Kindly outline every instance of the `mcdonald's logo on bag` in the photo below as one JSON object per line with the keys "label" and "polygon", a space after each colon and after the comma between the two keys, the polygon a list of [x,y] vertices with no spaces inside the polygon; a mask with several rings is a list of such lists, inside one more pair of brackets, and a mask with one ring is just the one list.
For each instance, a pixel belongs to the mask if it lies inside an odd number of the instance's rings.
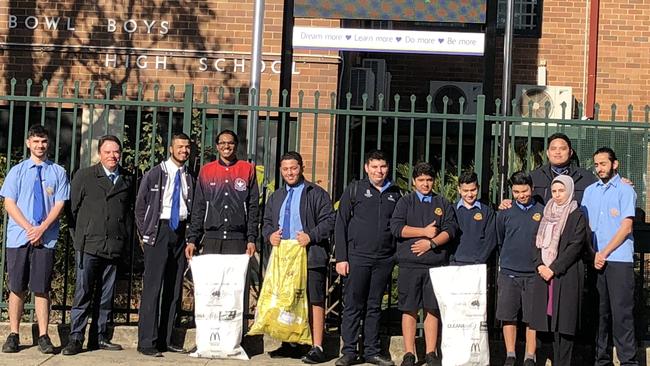
{"label": "mcdonald's logo on bag", "polygon": [[471,346],[471,353],[480,353],[480,344],[477,342],[473,342]]}

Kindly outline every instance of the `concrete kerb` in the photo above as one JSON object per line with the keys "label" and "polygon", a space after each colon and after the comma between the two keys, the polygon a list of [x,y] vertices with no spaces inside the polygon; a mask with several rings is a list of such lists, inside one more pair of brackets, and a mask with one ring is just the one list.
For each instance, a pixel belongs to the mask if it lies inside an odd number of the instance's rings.
{"label": "concrete kerb", "polygon": [[[281,343],[273,338],[258,336],[245,336],[242,340],[242,346],[253,360],[258,360],[264,364],[282,364],[271,360],[266,353],[279,347]],[[112,329],[112,341],[121,345],[128,350],[134,350],[137,346],[137,326],[117,326]],[[404,352],[402,336],[382,337],[382,348],[385,354],[389,356],[399,364]],[[20,332],[20,342],[23,347],[35,346],[38,336],[38,329],[36,324],[21,324]],[[58,347],[67,344],[69,333],[69,325],[62,325],[50,324],[49,329],[49,334],[54,345]],[[175,343],[189,350],[195,346],[195,329],[176,329],[173,338]],[[330,335],[325,337],[324,348],[330,359],[334,360],[338,357],[341,344],[339,336]],[[592,361],[587,359],[592,353],[584,346],[576,345],[574,352],[574,364],[579,365],[592,364]],[[504,357],[503,346],[501,342],[491,342],[491,364],[496,365],[502,364]],[[552,354],[551,344],[544,343],[538,350],[538,361],[547,359],[547,365],[551,364],[549,359]],[[650,344],[644,344],[639,350],[639,359],[640,365],[648,365],[647,360],[650,360]],[[52,356],[42,355],[36,351],[28,353],[35,364],[42,364]],[[0,342],[4,342],[4,337],[9,333],[9,323],[0,323]],[[423,339],[417,338],[418,359],[423,359],[424,351]],[[0,353],[0,365],[6,364],[12,356]],[[112,364],[110,357],[115,352],[101,352],[108,358],[106,363],[99,363],[95,365]],[[523,344],[518,344],[518,354],[523,355]],[[123,355],[115,355],[116,358],[123,359]],[[50,361],[44,364],[51,365]],[[24,354],[22,351],[16,355]],[[57,355],[57,359],[63,356]],[[33,347],[28,350],[37,348]],[[129,362],[125,364],[133,364]]]}

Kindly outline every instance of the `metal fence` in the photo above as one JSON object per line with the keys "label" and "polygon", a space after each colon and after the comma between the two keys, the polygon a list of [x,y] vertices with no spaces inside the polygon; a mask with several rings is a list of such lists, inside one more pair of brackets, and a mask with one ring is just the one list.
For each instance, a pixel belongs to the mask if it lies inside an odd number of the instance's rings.
{"label": "metal fence", "polygon": [[[90,165],[95,160],[97,137],[110,132],[121,138],[124,144],[122,164],[138,177],[165,158],[172,131],[187,132],[195,141],[189,167],[196,172],[205,163],[215,159],[214,138],[221,129],[230,128],[240,136],[239,156],[257,162],[262,205],[277,185],[275,162],[279,153],[291,150],[300,151],[305,158],[306,178],[318,183],[330,192],[334,202],[350,180],[363,177],[363,153],[372,148],[382,148],[392,157],[392,179],[405,191],[410,190],[409,179],[412,167],[416,161],[430,161],[438,172],[434,189],[450,199],[456,199],[456,179],[464,169],[475,169],[484,188],[482,196],[496,204],[500,131],[503,123],[509,124],[508,171],[533,169],[545,161],[546,137],[557,131],[565,132],[572,139],[577,156],[583,166],[590,165],[591,153],[602,144],[612,146],[621,156],[621,172],[635,183],[639,208],[645,212],[647,199],[646,177],[650,122],[650,107],[645,107],[643,121],[633,122],[630,108],[619,121],[614,105],[607,120],[552,119],[527,116],[486,114],[486,101],[482,95],[477,98],[475,111],[447,113],[451,103],[460,103],[460,111],[465,111],[463,99],[453,101],[445,98],[441,108],[429,97],[424,100],[396,95],[387,104],[379,94],[377,109],[367,109],[364,95],[361,108],[352,108],[352,95],[328,95],[296,93],[290,107],[291,96],[286,92],[278,97],[269,91],[263,93],[259,107],[247,107],[245,91],[220,88],[197,90],[190,84],[184,85],[180,94],[173,85],[165,90],[157,86],[136,85],[132,96],[126,86],[94,85],[82,90],[78,84],[64,92],[63,83],[53,87],[46,83],[36,86],[29,81],[21,85],[12,79],[10,93],[0,96],[0,145],[7,148],[0,153],[0,179],[15,164],[29,155],[24,143],[29,125],[37,123],[47,126],[51,132],[50,145],[52,159],[65,167],[71,177],[78,168]],[[119,269],[114,308],[115,321],[128,324],[136,323],[142,273],[142,252],[135,236]],[[74,255],[64,216],[55,264],[56,268],[52,295],[55,320],[65,323],[69,314],[74,288]],[[637,240],[639,284],[639,309],[645,313],[649,306],[648,244],[644,234]],[[330,323],[336,323],[340,315],[339,279],[331,275],[327,307]],[[253,294],[258,290],[268,250],[260,239],[258,245],[259,255],[253,269],[254,277]],[[246,141],[246,118],[253,109],[259,112],[256,141]],[[385,307],[389,314],[394,304],[394,282],[386,297]],[[642,315],[639,328],[640,335],[646,339],[650,336],[648,325]],[[0,290],[6,300],[5,271],[0,269]],[[2,237],[6,241],[7,215],[3,210]],[[248,143],[256,143],[256,154],[246,155]],[[33,319],[33,303],[29,303],[29,317]],[[6,310],[7,303],[0,301],[0,309]],[[1,266],[5,268],[3,244]],[[153,97],[143,98],[148,89]],[[501,110],[497,99],[494,110]],[[597,110],[596,119],[604,114]],[[392,107],[382,111],[384,105]]]}

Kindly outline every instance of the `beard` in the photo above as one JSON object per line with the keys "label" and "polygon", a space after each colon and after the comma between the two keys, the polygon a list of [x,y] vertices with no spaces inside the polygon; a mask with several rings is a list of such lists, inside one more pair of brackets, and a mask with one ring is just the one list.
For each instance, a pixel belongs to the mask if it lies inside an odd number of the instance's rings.
{"label": "beard", "polygon": [[611,169],[607,171],[599,174],[599,179],[600,177],[602,181],[605,182],[609,181],[615,174],[615,170],[613,169]]}

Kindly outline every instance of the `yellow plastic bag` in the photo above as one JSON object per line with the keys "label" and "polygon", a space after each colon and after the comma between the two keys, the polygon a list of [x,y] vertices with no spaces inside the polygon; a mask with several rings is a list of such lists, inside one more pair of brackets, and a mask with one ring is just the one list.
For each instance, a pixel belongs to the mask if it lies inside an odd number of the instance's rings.
{"label": "yellow plastic bag", "polygon": [[255,321],[248,334],[250,335],[265,334],[281,341],[306,344],[312,343],[309,319],[307,293],[307,256],[306,249],[298,244],[297,240],[282,240],[279,246],[273,247],[257,306]]}

